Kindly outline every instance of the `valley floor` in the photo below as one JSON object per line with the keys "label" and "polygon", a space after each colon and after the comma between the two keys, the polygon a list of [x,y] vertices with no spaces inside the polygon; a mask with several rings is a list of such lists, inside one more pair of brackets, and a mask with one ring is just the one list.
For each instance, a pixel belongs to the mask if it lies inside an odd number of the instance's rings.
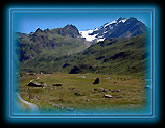
{"label": "valley floor", "polygon": [[[115,109],[119,108],[124,110],[127,109],[138,109],[142,108],[145,104],[145,87],[144,89],[145,84],[143,78],[137,78],[129,76],[102,75],[98,74],[74,74],[56,73],[51,74],[26,74],[20,77],[20,85],[18,89],[18,92],[23,99],[28,102],[35,104],[39,107],[40,111],[41,112],[58,110],[63,111],[85,110],[89,109],[96,110],[102,110]],[[27,86],[31,79],[36,82],[42,82],[47,84],[43,87],[33,87]],[[99,78],[99,84],[93,84],[96,78]],[[59,84],[62,86],[53,86],[53,84]]]}

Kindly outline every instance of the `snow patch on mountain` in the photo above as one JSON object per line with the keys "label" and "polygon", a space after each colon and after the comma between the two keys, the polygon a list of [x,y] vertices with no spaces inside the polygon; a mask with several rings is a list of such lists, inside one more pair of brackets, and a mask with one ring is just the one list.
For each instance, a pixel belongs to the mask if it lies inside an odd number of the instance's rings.
{"label": "snow patch on mountain", "polygon": [[98,28],[95,28],[94,31],[99,30]]}
{"label": "snow patch on mountain", "polygon": [[97,42],[104,41],[106,39],[104,38],[102,39],[97,39]]}
{"label": "snow patch on mountain", "polygon": [[125,23],[124,22],[128,19],[124,19],[119,22],[121,22]]}
{"label": "snow patch on mountain", "polygon": [[115,20],[111,22],[104,25],[104,28],[112,24],[117,23],[117,21]]}
{"label": "snow patch on mountain", "polygon": [[[83,38],[90,42],[94,41],[99,42],[99,41],[103,41],[106,39],[101,37],[104,37],[104,33],[105,34],[109,32],[109,30],[113,29],[114,25],[117,25],[122,22],[122,23],[126,22],[127,19],[125,18],[119,18],[119,19],[109,22],[111,23],[106,23],[106,24],[98,28],[92,29],[94,30],[79,31],[80,35],[81,33],[81,38]],[[103,35],[99,35],[99,31],[101,30],[104,29]],[[97,39],[96,37],[97,35]]]}
{"label": "snow patch on mountain", "polygon": [[125,18],[120,18],[118,19],[104,25],[104,27],[105,29],[108,25],[109,26],[113,24],[117,24],[122,22],[123,23],[128,19]]}
{"label": "snow patch on mountain", "polygon": [[[133,36],[135,36],[139,33],[133,31],[135,31],[135,30],[131,28],[134,28],[129,26],[137,26],[136,23],[139,23],[143,28],[145,31],[145,25],[144,25],[139,21],[135,18],[130,18],[128,19],[120,17],[120,18],[117,19],[108,23],[104,24],[104,25],[99,27],[92,30],[80,31],[78,32],[81,34],[81,38],[83,38],[90,42],[95,42],[104,41],[105,39],[116,38],[129,38]],[[121,29],[120,31],[121,27],[122,29],[127,28],[128,26],[130,30],[129,30],[122,32],[122,34],[120,33]],[[140,33],[144,33],[143,32],[140,28]],[[133,21],[135,22],[132,22]],[[129,32],[130,31],[132,32]]]}
{"label": "snow patch on mountain", "polygon": [[91,33],[95,30],[88,30],[86,31],[79,31],[80,35],[81,33],[81,38],[85,38],[86,40],[90,42],[96,39],[96,37],[94,37],[98,34],[90,35],[90,33]]}

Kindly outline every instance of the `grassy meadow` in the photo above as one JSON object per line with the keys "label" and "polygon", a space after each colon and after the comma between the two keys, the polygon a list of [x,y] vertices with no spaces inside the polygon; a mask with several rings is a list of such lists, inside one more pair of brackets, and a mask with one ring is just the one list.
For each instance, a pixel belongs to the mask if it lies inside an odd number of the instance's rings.
{"label": "grassy meadow", "polygon": [[[19,93],[23,99],[31,103],[35,104],[39,107],[41,112],[49,110],[83,110],[89,109],[98,110],[118,108],[127,109],[132,109],[144,107],[143,106],[145,102],[144,84],[144,80],[138,77],[129,76],[109,75],[105,75],[89,73],[85,74],[76,74],[56,73],[51,74],[34,74],[32,75],[26,74],[20,77],[20,85],[18,89]],[[32,87],[26,86],[32,78],[36,82],[43,82],[47,84],[44,88],[40,87]],[[93,84],[94,80],[98,77],[100,81],[99,84]],[[63,84],[59,87],[52,86],[52,84]],[[113,98],[107,98],[103,95],[111,95]],[[99,91],[100,88],[106,89],[106,91]],[[40,79],[35,79],[38,78]]]}

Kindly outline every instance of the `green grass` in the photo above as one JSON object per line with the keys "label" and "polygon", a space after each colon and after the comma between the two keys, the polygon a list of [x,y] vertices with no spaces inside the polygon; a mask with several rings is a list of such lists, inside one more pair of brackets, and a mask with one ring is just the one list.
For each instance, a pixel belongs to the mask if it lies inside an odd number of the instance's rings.
{"label": "green grass", "polygon": [[[114,39],[110,41],[108,40],[93,45],[86,49],[84,45],[79,45],[79,47],[77,47],[76,46],[76,41],[73,41],[71,46],[67,45],[65,46],[59,47],[52,52],[52,50],[46,49],[48,50],[44,50],[45,54],[41,56],[38,56],[21,65],[21,71],[31,71],[38,72],[43,70],[49,72],[59,72],[70,73],[70,72],[75,66],[79,69],[77,72],[82,74],[89,73],[94,73],[98,71],[97,73],[101,74],[120,75],[132,75],[137,77],[143,77],[144,75],[147,71],[145,68],[147,60],[148,60],[149,56],[143,56],[148,53],[145,46],[146,42],[146,36],[143,34],[136,37],[129,39]],[[65,55],[62,53],[67,53],[68,51],[69,55]],[[64,69],[64,64],[69,64],[67,65]],[[72,47],[76,47],[74,51]],[[124,55],[120,55],[120,54],[124,53]],[[104,57],[99,59],[98,60],[99,57]],[[77,44],[81,44],[79,43],[77,42]],[[108,44],[112,43],[112,45]],[[72,42],[67,42],[70,43]]]}
{"label": "green grass", "polygon": [[[63,106],[73,108],[78,110],[83,109],[100,109],[123,108],[134,108],[139,107],[139,108],[143,106],[145,101],[144,98],[144,82],[143,80],[139,78],[135,78],[131,76],[100,75],[96,74],[89,73],[87,74],[71,74],[59,73],[55,73],[53,74],[36,74],[36,76],[32,76],[26,75],[22,77],[21,76],[20,83],[19,92],[22,98],[32,103],[37,104],[42,111],[52,110],[56,110],[61,109],[56,106],[53,106],[53,104],[62,104]],[[46,88],[40,88],[30,87],[26,86],[31,79],[36,78],[39,76],[40,78],[41,79],[37,81],[41,81],[47,83],[47,84]],[[119,92],[110,92],[112,91],[104,92],[96,92],[95,93],[94,88],[102,88],[114,90],[118,89],[121,91]],[[96,77],[100,77],[100,83],[96,85],[92,84]],[[64,86],[60,87],[54,87],[51,85],[55,83],[60,83]],[[107,99],[109,98],[104,98],[104,94],[109,94],[113,96],[113,98]],[[81,94],[80,96],[75,96],[77,95],[73,94],[77,92]],[[81,76],[86,76],[86,78],[78,78]],[[111,77],[111,79],[106,79],[107,77]],[[122,98],[116,98],[120,96],[122,96]],[[76,88],[72,91],[71,88]],[[31,98],[29,100],[29,96],[30,94]],[[115,84],[114,86],[114,82],[118,82]]]}

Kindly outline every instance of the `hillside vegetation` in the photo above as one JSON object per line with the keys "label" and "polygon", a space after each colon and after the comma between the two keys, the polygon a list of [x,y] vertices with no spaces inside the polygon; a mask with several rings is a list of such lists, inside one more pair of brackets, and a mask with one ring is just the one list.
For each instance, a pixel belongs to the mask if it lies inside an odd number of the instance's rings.
{"label": "hillside vegetation", "polygon": [[[145,70],[145,62],[146,62],[149,55],[146,50],[145,48],[146,40],[146,36],[143,34],[140,35],[129,39],[114,39],[106,40],[102,42],[99,42],[96,44],[91,45],[90,47],[83,51],[76,54],[60,56],[56,56],[55,54],[43,54],[42,56],[38,56],[24,63],[22,63],[21,68],[23,70],[37,72],[41,71],[50,72],[62,72],[74,74],[83,73],[92,73],[109,74],[130,75],[130,74],[138,76],[144,76]],[[68,50],[68,48],[65,49]]]}
{"label": "hillside vegetation", "polygon": [[89,43],[79,37],[79,33],[76,27],[72,25],[67,25],[66,27],[62,28],[58,28],[50,30],[49,29],[43,30],[42,31],[39,27],[35,32],[28,33],[30,34],[22,33],[17,33],[17,46],[18,44],[17,51],[19,57],[19,61],[22,63],[26,63],[25,62],[38,57],[47,55],[59,57],[60,56],[68,55],[82,51],[88,47],[89,45]]}

